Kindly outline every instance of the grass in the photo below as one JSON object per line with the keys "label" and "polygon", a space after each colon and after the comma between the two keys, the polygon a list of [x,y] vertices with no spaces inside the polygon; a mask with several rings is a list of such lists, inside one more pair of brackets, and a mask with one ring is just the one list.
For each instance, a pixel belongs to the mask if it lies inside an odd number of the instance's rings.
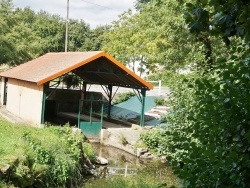
{"label": "grass", "polygon": [[[69,126],[59,127],[52,126],[41,129],[22,125],[16,125],[9,122],[0,117],[0,167],[5,165],[13,163],[12,168],[12,173],[8,179],[9,183],[16,186],[21,187],[33,186],[38,187],[74,187],[83,176],[82,176],[85,172],[80,163],[81,153],[79,147],[79,143],[82,143],[84,153],[90,158],[94,158],[94,152],[89,144],[83,142],[83,134],[77,135],[72,134],[71,128]],[[6,183],[0,180],[0,185],[4,185]],[[1,170],[0,175],[1,177]]]}
{"label": "grass", "polygon": [[115,98],[114,97],[113,105],[121,103],[128,100],[129,99],[134,96],[135,96],[135,93],[134,93],[130,91],[131,92],[117,93],[117,94]]}
{"label": "grass", "polygon": [[105,179],[99,179],[89,182],[84,185],[85,188],[138,188],[155,188],[164,187],[168,188],[173,187],[178,187],[177,178],[172,172],[171,168],[164,165],[159,162],[155,162],[148,165],[148,166],[141,169],[138,174],[134,176],[130,176],[126,178],[122,176],[116,177],[118,176],[111,176]]}
{"label": "grass", "polygon": [[[23,152],[24,154],[25,149],[28,145],[26,144],[22,138],[22,134],[25,132],[30,131],[34,131],[34,128],[26,126],[21,126],[9,123],[9,122],[4,120],[0,117],[0,160],[5,156],[7,155],[11,155],[22,156]],[[23,147],[24,145],[25,147],[25,148]]]}

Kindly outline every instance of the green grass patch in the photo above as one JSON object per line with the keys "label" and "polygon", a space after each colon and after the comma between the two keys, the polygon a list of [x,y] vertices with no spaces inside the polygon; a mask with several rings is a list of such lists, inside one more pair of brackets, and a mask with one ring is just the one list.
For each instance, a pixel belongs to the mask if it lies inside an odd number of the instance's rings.
{"label": "green grass patch", "polygon": [[114,106],[116,104],[118,104],[122,102],[126,101],[132,97],[136,95],[135,94],[134,92],[125,92],[123,93],[118,93],[115,98],[113,102]]}
{"label": "green grass patch", "polygon": [[158,97],[154,99],[155,105],[158,106],[166,106],[167,104],[167,102],[164,98]]}
{"label": "green grass patch", "polygon": [[[16,125],[8,122],[0,118],[0,168],[4,169],[6,164],[10,165],[11,173],[8,172],[8,183],[21,187],[31,186],[38,187],[73,187],[77,185],[85,177],[83,177],[86,171],[80,162],[81,156],[82,154],[78,144],[82,143],[83,152],[90,158],[93,159],[95,154],[91,147],[88,143],[83,143],[83,134],[72,134],[72,129],[68,126],[60,127],[52,126],[41,129],[31,127],[23,125]],[[0,170],[0,184],[4,185],[4,179],[7,180],[5,176]]]}

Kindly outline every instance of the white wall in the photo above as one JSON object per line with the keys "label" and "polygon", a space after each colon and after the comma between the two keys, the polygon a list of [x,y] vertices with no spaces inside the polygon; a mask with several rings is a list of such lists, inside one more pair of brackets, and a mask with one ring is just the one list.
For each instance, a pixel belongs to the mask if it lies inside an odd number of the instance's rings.
{"label": "white wall", "polygon": [[1,107],[3,105],[4,95],[4,83],[5,79],[2,77],[1,81],[0,90],[0,101]]}
{"label": "white wall", "polygon": [[27,122],[34,125],[40,125],[41,121],[42,106],[43,90],[43,85],[41,86],[37,86],[36,83],[28,82],[9,78],[8,81],[7,100],[6,109],[15,115],[21,118]]}

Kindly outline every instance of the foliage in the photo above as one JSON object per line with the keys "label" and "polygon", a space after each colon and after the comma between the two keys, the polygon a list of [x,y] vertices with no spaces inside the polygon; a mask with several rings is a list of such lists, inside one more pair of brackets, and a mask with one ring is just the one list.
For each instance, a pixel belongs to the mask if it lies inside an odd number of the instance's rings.
{"label": "foliage", "polygon": [[[245,1],[216,1],[212,0],[210,1],[191,1],[186,1],[186,9],[185,18],[188,24],[187,27],[196,39],[204,45],[204,59],[196,63],[203,65],[204,69],[198,68],[196,74],[185,76],[186,78],[175,80],[172,84],[171,104],[172,108],[171,112],[166,117],[168,125],[165,129],[154,130],[150,134],[142,136],[145,143],[160,155],[164,155],[168,156],[168,164],[174,167],[174,170],[180,178],[184,180],[184,187],[249,187],[249,149],[250,136],[249,125],[249,59],[250,55],[249,46],[249,15],[247,15],[249,8],[249,4]],[[225,45],[221,44],[223,38]],[[244,38],[244,42],[240,41]]]}
{"label": "foliage", "polygon": [[[147,135],[142,136],[143,141],[152,149],[160,155],[167,155],[170,163],[180,178],[186,180],[185,186],[190,187],[248,187],[249,185],[249,148],[250,141],[249,137],[250,133],[249,128],[249,80],[249,52],[248,47],[238,45],[238,48],[232,48],[230,53],[232,54],[228,59],[221,58],[213,74],[200,77],[192,77],[176,83],[175,89],[172,94],[172,111],[168,114],[167,118],[169,126],[165,129],[159,129]],[[180,168],[179,162],[185,163],[184,168]]]}
{"label": "foliage", "polygon": [[153,151],[155,152],[153,153],[157,153],[158,147],[159,149],[160,142],[159,137],[163,135],[160,135],[160,132],[163,131],[159,129],[155,129],[151,131],[150,131],[149,135],[148,133],[143,133],[140,135],[140,139],[147,145],[147,147]]}
{"label": "foliage", "polygon": [[200,33],[207,31],[211,30],[210,34],[223,37],[224,41],[228,46],[230,43],[230,37],[235,35],[244,38],[248,42],[250,39],[250,25],[248,21],[249,15],[248,16],[250,6],[249,2],[244,0],[240,1],[234,0],[226,1],[206,0],[204,1],[192,1],[192,3],[189,2],[186,4],[187,10],[185,14],[185,18],[189,26],[191,32]]}
{"label": "foliage", "polygon": [[122,102],[126,101],[130,98],[136,95],[135,94],[134,92],[125,92],[123,93],[118,93],[114,101],[113,100],[113,104],[118,104]]}
{"label": "foliage", "polygon": [[154,101],[155,105],[164,106],[166,106],[167,102],[164,98],[158,97],[154,99]]}
{"label": "foliage", "polygon": [[85,36],[85,40],[81,49],[85,51],[98,51],[102,50],[102,46],[104,39],[105,41],[104,35],[110,28],[110,26],[108,25],[101,26],[103,25],[99,26],[98,25],[95,29],[91,30],[90,29],[90,33],[86,38]]}
{"label": "foliage", "polygon": [[[186,101],[175,101],[175,106],[173,115],[168,118],[171,125],[167,133],[170,134],[167,148],[165,151],[176,154],[176,150],[183,151],[178,157],[172,155],[176,162],[183,161],[187,166],[182,169],[174,169],[179,173],[180,177],[186,179],[188,184],[192,187],[195,185],[213,187],[217,186],[222,187],[249,187],[249,167],[248,162],[249,158],[248,154],[249,150],[249,123],[248,118],[249,114],[249,99],[248,95],[249,91],[249,80],[248,76],[249,66],[249,53],[243,54],[238,51],[231,57],[229,62],[225,59],[221,59],[218,71],[211,76],[195,80],[195,83],[190,84],[191,95],[189,99],[185,96]],[[201,167],[206,166],[206,169]]]}
{"label": "foliage", "polygon": [[12,65],[21,63],[28,60],[37,53],[38,48],[39,50],[39,44],[36,42],[40,39],[35,36],[31,29],[30,29],[28,24],[22,21],[22,18],[18,11],[14,11],[13,5],[10,0],[0,0],[0,25],[1,29],[0,36],[0,51],[1,55],[0,60],[0,64],[8,64]]}
{"label": "foliage", "polygon": [[132,16],[132,10],[127,10],[129,11],[125,12],[119,16],[119,20],[113,22],[112,26],[108,32],[104,33],[103,37],[104,39],[102,47],[103,50],[106,51],[124,64],[127,65],[132,62],[132,66],[131,67],[134,72],[136,71],[134,63],[142,58],[139,56],[141,55],[138,51],[138,46],[139,45],[135,46],[136,39],[133,38],[135,32],[134,25],[135,20]]}
{"label": "foliage", "polygon": [[80,85],[80,78],[72,74],[67,74],[62,76],[62,81],[65,86],[66,84],[67,89],[72,88],[70,87],[74,88]]}
{"label": "foliage", "polygon": [[[0,60],[0,64],[16,65],[27,61],[48,52],[61,52],[65,51],[65,20],[57,15],[52,15],[47,12],[41,10],[40,12],[36,13],[34,11],[27,7],[23,9],[19,8],[14,8],[13,4],[11,0],[0,0],[0,27],[1,25],[0,34],[0,54],[1,52]],[[82,20],[75,20],[71,19],[69,22],[69,32],[68,51],[80,51],[99,50],[104,39],[100,37],[108,28],[108,26],[101,26],[93,30],[91,30],[89,25]]]}
{"label": "foliage", "polygon": [[124,146],[128,144],[128,142],[126,138],[126,136],[125,138],[122,134],[119,139],[121,140],[119,141],[123,144],[121,145],[125,145]]}
{"label": "foliage", "polygon": [[57,15],[51,15],[48,13],[44,11],[39,11],[34,17],[34,21],[31,25],[32,28],[34,33],[41,38],[40,44],[41,43],[42,44],[42,48],[39,55],[42,54],[49,52],[60,52],[64,51],[65,31],[65,24],[62,18],[61,18]]}
{"label": "foliage", "polygon": [[189,34],[187,27],[184,23],[184,19],[181,13],[184,10],[183,1],[159,1],[153,0],[149,2],[145,1],[138,1],[137,3],[140,7],[140,11],[133,15],[130,11],[126,12],[120,16],[120,20],[114,22],[109,32],[104,34],[106,40],[103,43],[103,49],[108,52],[119,60],[133,69],[133,71],[136,71],[136,63],[139,63],[139,73],[147,72],[161,74],[167,70],[174,71],[181,69],[190,69],[195,70],[202,68],[206,65],[208,58],[212,61],[217,56],[211,52],[224,53],[225,49],[222,44],[222,40],[216,38],[208,35],[200,36],[194,36]]}
{"label": "foliage", "polygon": [[107,187],[112,188],[118,188],[122,187],[131,188],[137,187],[144,188],[149,188],[170,187],[177,187],[178,184],[176,176],[174,176],[172,172],[170,167],[167,167],[162,164],[158,162],[151,162],[153,163],[147,165],[146,167],[142,167],[136,176],[130,176],[126,178],[122,177],[117,177],[111,176],[105,179],[98,179],[93,182],[89,182],[84,185],[84,187],[89,188],[103,188]]}
{"label": "foliage", "polygon": [[[187,4],[187,9],[191,11],[185,15],[189,25],[190,31],[195,33],[200,36],[205,33],[214,36],[221,36],[227,45],[233,41],[234,46],[226,53],[230,55],[224,56],[219,53],[213,64],[213,72],[209,75],[202,74],[198,77],[180,82],[175,88],[172,99],[173,111],[168,116],[168,122],[170,126],[165,130],[166,134],[166,149],[162,149],[161,152],[167,154],[172,165],[176,166],[175,170],[181,178],[186,180],[185,186],[190,187],[249,187],[249,145],[249,123],[248,119],[249,113],[249,79],[248,75],[249,69],[249,47],[244,43],[242,44],[234,38],[229,36],[237,35],[243,38],[248,42],[248,24],[245,24],[246,20],[245,14],[248,4],[238,1],[218,2],[220,1],[197,1],[195,5]],[[179,161],[185,163],[184,168],[179,168]],[[210,24],[213,28],[209,31]]]}
{"label": "foliage", "polygon": [[[72,130],[69,126],[61,127],[51,127],[40,129],[18,125],[14,125],[3,120],[0,121],[0,134],[1,132],[0,141],[1,142],[0,149],[0,165],[5,156],[12,155],[18,157],[18,162],[8,182],[25,188],[25,181],[29,181],[30,185],[37,187],[55,187],[62,186],[73,187],[81,181],[85,172],[80,163],[80,155],[79,142],[83,142],[83,135],[78,135],[72,134]],[[87,143],[83,143],[83,151],[91,158],[94,159],[94,152]]]}

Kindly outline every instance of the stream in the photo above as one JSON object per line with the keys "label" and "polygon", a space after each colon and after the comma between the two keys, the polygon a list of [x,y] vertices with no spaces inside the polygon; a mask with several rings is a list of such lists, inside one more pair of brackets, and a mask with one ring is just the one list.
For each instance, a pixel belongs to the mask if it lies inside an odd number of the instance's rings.
{"label": "stream", "polygon": [[107,176],[114,175],[125,175],[123,176],[135,175],[138,168],[142,166],[144,166],[149,163],[149,160],[143,160],[131,154],[117,148],[116,148],[109,146],[105,146],[98,144],[92,144],[92,145],[96,152],[97,156],[103,157],[109,161],[109,163],[107,166],[105,177]]}
{"label": "stream", "polygon": [[[103,146],[99,144],[91,144],[95,150],[97,155],[108,160],[110,164],[103,166],[98,166],[97,176],[90,179],[85,183],[84,187],[90,188],[109,187],[150,187],[154,188],[159,187],[166,187],[166,185],[169,187],[178,187],[180,181],[178,179],[173,173],[171,167],[168,167],[163,163],[158,160],[144,160],[140,159],[135,156],[124,151],[113,147],[107,146]],[[119,179],[119,177],[131,177],[129,178]]]}

